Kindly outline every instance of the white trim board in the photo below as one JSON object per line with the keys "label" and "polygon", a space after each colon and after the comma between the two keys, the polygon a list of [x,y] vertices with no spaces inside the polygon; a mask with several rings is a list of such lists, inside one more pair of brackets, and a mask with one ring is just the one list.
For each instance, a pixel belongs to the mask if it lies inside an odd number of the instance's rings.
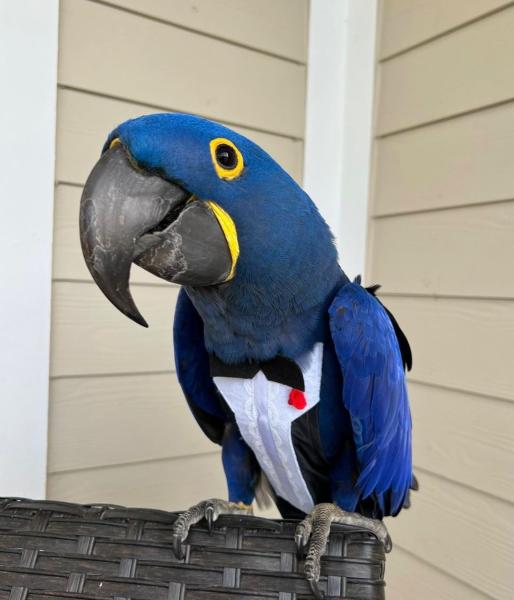
{"label": "white trim board", "polygon": [[0,356],[0,496],[14,495],[44,498],[46,485],[47,431],[53,212],[58,34],[58,0],[15,0],[0,0],[0,63],[2,87],[0,98],[0,162],[1,166],[2,216],[0,220],[0,312],[2,316]]}
{"label": "white trim board", "polygon": [[371,151],[377,0],[310,0],[307,102],[304,166],[304,186],[331,227],[336,239],[341,263],[348,276],[352,278],[364,272]]}

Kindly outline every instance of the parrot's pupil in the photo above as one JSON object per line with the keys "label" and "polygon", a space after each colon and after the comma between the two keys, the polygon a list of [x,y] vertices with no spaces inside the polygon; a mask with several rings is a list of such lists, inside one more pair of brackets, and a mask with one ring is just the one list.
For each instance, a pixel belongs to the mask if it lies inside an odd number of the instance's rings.
{"label": "parrot's pupil", "polygon": [[218,162],[223,168],[228,169],[234,169],[237,165],[237,157],[235,152],[233,148],[225,144],[221,144],[216,150],[216,157]]}

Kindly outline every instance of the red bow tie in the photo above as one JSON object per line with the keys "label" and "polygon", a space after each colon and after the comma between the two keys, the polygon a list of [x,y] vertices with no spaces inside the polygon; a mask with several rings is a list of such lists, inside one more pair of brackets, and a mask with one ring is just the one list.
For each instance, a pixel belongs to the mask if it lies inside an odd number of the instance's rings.
{"label": "red bow tie", "polygon": [[307,402],[304,394],[301,390],[297,389],[292,389],[289,396],[288,404],[294,407],[299,410],[303,410],[307,406]]}

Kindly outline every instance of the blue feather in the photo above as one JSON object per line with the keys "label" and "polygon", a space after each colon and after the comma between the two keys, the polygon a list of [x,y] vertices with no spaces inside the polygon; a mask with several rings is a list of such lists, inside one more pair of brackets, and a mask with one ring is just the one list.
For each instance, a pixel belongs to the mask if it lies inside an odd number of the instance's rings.
{"label": "blue feather", "polygon": [[188,297],[183,287],[179,293],[176,306],[173,331],[175,363],[178,378],[184,393],[192,411],[207,436],[216,443],[221,443],[224,432],[224,425],[227,415],[221,403],[219,394],[210,375],[208,354],[205,348],[203,326],[203,322]]}
{"label": "blue feather", "polygon": [[[374,297],[358,284],[348,283],[341,288],[329,309],[330,325],[335,349],[343,375],[343,402],[350,414],[360,471],[355,485],[360,489],[363,499],[375,495],[382,513],[395,515],[402,506],[411,484],[412,474],[411,441],[411,419],[401,352],[393,325],[386,311]],[[386,505],[387,495],[390,505]]]}

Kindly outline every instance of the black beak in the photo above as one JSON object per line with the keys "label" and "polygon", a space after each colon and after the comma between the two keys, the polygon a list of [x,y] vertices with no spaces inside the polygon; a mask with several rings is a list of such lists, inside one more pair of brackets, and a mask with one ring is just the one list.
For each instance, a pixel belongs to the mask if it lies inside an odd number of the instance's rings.
{"label": "black beak", "polygon": [[208,203],[192,199],[191,194],[178,185],[153,174],[145,172],[135,165],[122,145],[117,144],[103,154],[88,178],[81,198],[80,217],[80,232],[82,249],[87,266],[97,284],[108,299],[126,316],[143,326],[148,326],[134,302],[128,286],[132,261],[163,279],[189,285],[212,285],[224,281],[229,273],[233,272],[233,262],[223,231]]}

